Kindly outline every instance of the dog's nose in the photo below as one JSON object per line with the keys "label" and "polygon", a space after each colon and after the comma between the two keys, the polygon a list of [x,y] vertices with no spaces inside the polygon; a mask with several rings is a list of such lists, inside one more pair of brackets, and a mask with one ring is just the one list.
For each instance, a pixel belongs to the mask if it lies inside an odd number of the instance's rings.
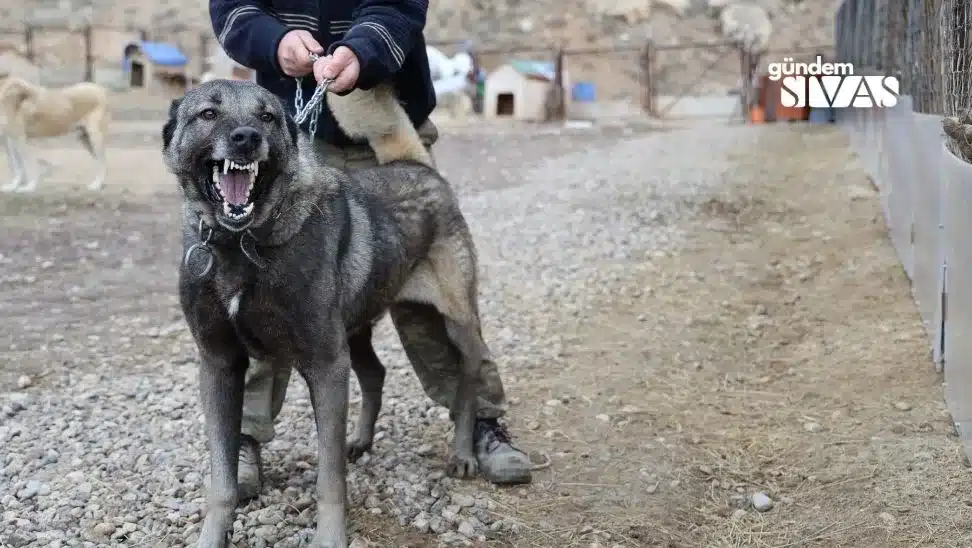
{"label": "dog's nose", "polygon": [[260,132],[251,127],[244,126],[234,129],[230,134],[230,140],[233,146],[238,150],[242,152],[247,153],[254,151],[262,143],[262,136]]}

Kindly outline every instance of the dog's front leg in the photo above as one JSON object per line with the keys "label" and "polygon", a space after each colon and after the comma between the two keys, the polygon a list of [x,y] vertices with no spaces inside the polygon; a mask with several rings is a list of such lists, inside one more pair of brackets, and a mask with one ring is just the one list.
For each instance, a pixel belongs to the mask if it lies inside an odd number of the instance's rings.
{"label": "dog's front leg", "polygon": [[242,349],[217,353],[201,351],[202,363],[199,374],[201,397],[211,461],[209,490],[207,494],[207,512],[197,546],[201,548],[226,548],[237,502],[237,478],[244,382],[248,359]]}
{"label": "dog's front leg", "polygon": [[38,182],[36,175],[32,175],[31,156],[27,149],[26,139],[21,137],[20,138],[11,136],[12,148],[19,161],[19,186],[14,189],[19,192],[31,192],[36,189]]}
{"label": "dog's front leg", "polygon": [[8,135],[1,136],[5,143],[5,148],[8,160],[9,168],[13,175],[11,182],[0,189],[4,191],[10,191],[14,190],[23,184],[24,180],[24,175],[23,168],[12,137]]}
{"label": "dog's front leg", "polygon": [[307,382],[314,409],[318,438],[317,515],[317,529],[312,546],[316,548],[347,548],[346,523],[346,425],[348,410],[348,395],[351,361],[344,326],[339,327],[329,330],[328,344],[333,346],[302,369],[302,373]]}

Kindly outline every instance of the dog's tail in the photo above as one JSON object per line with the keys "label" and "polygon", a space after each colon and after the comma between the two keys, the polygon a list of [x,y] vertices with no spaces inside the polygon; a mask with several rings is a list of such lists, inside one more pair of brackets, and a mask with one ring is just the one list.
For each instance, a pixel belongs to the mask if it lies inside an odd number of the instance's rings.
{"label": "dog's tail", "polygon": [[422,143],[417,131],[403,108],[399,103],[390,84],[382,84],[370,90],[355,90],[344,96],[333,94],[327,94],[327,104],[339,126],[350,138],[366,138],[380,165],[397,160],[411,160],[433,167],[431,155]]}

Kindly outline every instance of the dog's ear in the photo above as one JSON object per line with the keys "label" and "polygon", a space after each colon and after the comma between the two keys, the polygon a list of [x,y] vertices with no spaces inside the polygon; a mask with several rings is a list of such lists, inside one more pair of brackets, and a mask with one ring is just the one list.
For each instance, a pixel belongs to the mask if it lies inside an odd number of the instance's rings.
{"label": "dog's ear", "polygon": [[293,117],[289,115],[285,117],[287,129],[290,135],[292,143],[296,144],[298,139],[298,127]]}
{"label": "dog's ear", "polygon": [[178,110],[184,98],[185,97],[180,97],[172,100],[168,110],[168,114],[169,118],[175,118]]}
{"label": "dog's ear", "polygon": [[177,112],[183,98],[176,98],[171,101],[168,113],[168,119],[162,129],[162,133],[163,149],[167,149],[174,135],[176,124]]}

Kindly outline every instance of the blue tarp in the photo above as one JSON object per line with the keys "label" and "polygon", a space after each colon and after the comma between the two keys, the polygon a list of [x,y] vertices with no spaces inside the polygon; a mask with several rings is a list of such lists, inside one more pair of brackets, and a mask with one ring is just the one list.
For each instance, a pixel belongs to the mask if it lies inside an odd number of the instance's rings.
{"label": "blue tarp", "polygon": [[162,42],[154,42],[142,41],[137,43],[146,57],[155,64],[166,66],[179,66],[186,65],[188,61],[187,56],[178,49],[175,45]]}

